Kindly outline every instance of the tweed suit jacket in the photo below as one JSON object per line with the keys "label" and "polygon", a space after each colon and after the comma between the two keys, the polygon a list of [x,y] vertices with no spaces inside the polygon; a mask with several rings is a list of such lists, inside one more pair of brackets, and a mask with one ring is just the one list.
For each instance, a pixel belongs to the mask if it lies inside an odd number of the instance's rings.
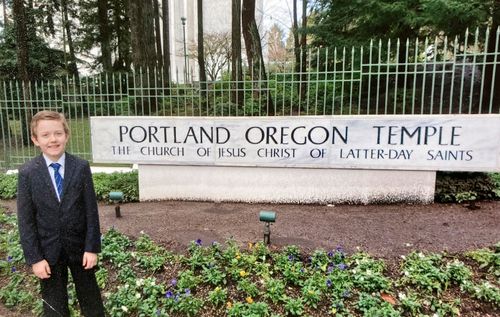
{"label": "tweed suit jacket", "polygon": [[101,249],[100,230],[97,203],[89,163],[72,155],[66,153],[64,178],[61,202],[58,199],[44,158],[41,154],[19,168],[17,202],[19,234],[26,262],[31,265],[45,259],[52,265],[57,263],[62,250],[64,250],[71,261],[82,261],[84,252],[99,253]]}

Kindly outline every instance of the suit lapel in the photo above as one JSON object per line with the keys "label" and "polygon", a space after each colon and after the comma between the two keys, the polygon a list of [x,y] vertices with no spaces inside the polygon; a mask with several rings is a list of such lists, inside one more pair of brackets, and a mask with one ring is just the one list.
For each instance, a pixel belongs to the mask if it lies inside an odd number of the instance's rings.
{"label": "suit lapel", "polygon": [[51,195],[56,202],[58,202],[57,195],[57,194],[53,185],[51,177],[47,166],[44,158],[41,154],[35,161],[36,166],[35,170],[38,174],[38,178],[42,181],[44,186],[49,189]]}
{"label": "suit lapel", "polygon": [[65,165],[64,174],[63,185],[62,198],[61,202],[64,198],[67,192],[76,168],[76,164],[75,160],[73,156],[67,153],[66,152]]}

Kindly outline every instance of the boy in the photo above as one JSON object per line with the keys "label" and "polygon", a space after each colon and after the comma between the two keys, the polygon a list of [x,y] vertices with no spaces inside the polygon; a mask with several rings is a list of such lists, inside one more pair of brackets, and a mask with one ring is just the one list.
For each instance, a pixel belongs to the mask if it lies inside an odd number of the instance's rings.
{"label": "boy", "polygon": [[97,255],[100,251],[100,231],[97,204],[90,170],[89,163],[65,152],[65,147],[69,138],[69,128],[63,114],[51,111],[40,111],[31,120],[31,141],[41,149],[42,154],[23,165],[19,170],[17,201],[19,233],[26,262],[30,265],[35,275],[40,278],[42,299],[44,306],[44,316],[69,316],[67,285],[69,267],[75,284],[78,300],[84,316],[104,316],[104,308],[94,272],[97,261]]}

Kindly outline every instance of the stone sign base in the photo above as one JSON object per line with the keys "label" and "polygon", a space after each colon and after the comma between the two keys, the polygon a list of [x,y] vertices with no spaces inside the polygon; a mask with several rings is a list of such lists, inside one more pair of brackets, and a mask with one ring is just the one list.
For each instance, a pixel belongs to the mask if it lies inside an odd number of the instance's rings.
{"label": "stone sign base", "polygon": [[185,166],[163,165],[139,165],[139,195],[141,201],[156,200],[180,200],[244,202],[287,203],[311,204],[355,203],[357,204],[405,202],[420,203],[432,203],[434,198],[436,171],[373,170],[345,169],[290,168],[241,167],[225,166]]}

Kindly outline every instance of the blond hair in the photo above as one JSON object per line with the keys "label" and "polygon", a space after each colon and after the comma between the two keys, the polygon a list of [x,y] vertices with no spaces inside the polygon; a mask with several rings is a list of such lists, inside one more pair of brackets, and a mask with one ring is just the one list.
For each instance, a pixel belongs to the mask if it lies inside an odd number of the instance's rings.
{"label": "blond hair", "polygon": [[67,135],[69,135],[69,127],[66,119],[64,115],[61,113],[54,111],[43,110],[35,114],[32,118],[30,126],[32,136],[36,137],[36,130],[38,123],[42,120],[53,120],[60,121],[63,125],[64,130]]}

